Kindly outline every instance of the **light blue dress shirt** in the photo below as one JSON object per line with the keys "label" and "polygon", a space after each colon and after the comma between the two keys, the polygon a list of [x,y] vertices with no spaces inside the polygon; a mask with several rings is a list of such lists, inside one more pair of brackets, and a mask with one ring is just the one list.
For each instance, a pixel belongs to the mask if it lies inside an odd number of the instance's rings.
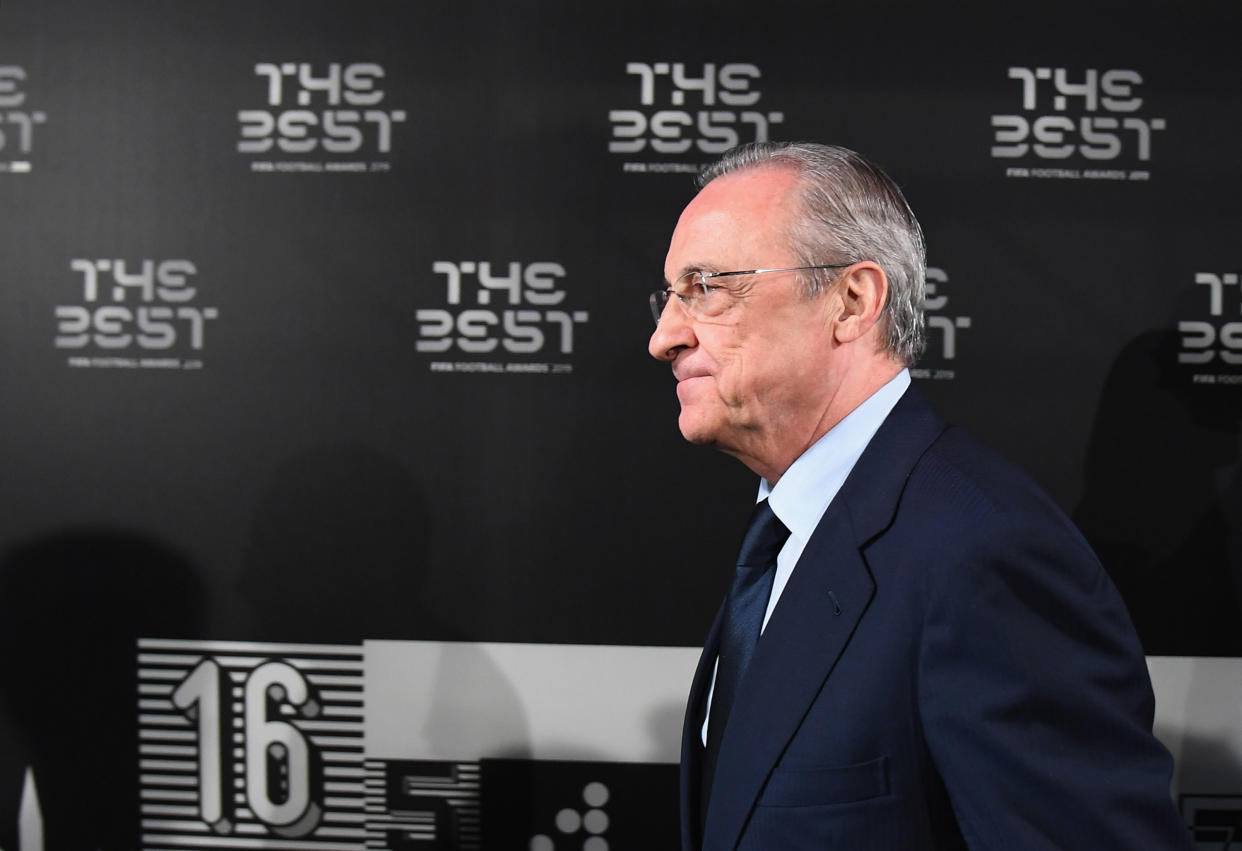
{"label": "light blue dress shirt", "polygon": [[[773,585],[761,630],[765,628],[804,548],[821,519],[872,438],[912,381],[907,369],[903,369],[825,434],[793,463],[774,486],[761,478],[756,502],[767,499],[774,513],[790,531],[789,537],[778,555]],[[708,696],[708,711],[714,692],[715,678]],[[707,720],[702,727],[702,741],[706,744]]]}
{"label": "light blue dress shirt", "polygon": [[778,557],[773,586],[763,622],[765,627],[809,538],[871,439],[911,382],[909,371],[905,369],[869,397],[815,443],[794,462],[774,486],[761,479],[756,502],[766,498],[774,513],[791,532]]}

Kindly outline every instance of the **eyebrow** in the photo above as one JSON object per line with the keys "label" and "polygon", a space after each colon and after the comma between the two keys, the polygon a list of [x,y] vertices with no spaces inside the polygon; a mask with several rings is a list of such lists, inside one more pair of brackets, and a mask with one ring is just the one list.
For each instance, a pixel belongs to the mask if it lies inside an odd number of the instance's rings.
{"label": "eyebrow", "polygon": [[[674,280],[679,280],[687,275],[696,272],[713,273],[725,271],[717,264],[706,262],[684,264],[679,273]],[[666,278],[665,283],[671,286],[671,282]]]}

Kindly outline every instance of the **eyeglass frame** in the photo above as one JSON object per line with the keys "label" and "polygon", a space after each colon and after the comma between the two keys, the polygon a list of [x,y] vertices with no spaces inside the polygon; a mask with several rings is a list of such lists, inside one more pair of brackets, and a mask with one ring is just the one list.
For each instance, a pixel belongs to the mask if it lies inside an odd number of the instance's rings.
{"label": "eyeglass frame", "polygon": [[713,272],[693,271],[679,277],[670,285],[650,293],[649,302],[655,322],[658,326],[665,308],[673,296],[677,297],[681,307],[689,317],[695,318],[695,314],[686,304],[686,298],[675,291],[674,286],[682,281],[695,276],[699,278],[698,283],[691,286],[701,286],[704,298],[710,289],[718,289],[707,284],[707,279],[711,278],[750,275],[779,272],[836,269],[845,268],[855,264],[851,263],[840,263],[836,264],[818,264],[794,267],[764,268],[745,270]]}

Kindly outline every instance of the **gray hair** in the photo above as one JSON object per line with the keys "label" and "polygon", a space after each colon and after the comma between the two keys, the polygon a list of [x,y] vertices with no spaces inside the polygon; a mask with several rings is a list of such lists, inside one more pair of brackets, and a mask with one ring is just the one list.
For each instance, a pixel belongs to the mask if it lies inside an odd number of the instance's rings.
{"label": "gray hair", "polygon": [[[717,162],[704,167],[697,180],[700,188],[718,177],[736,171],[764,166],[791,167],[799,177],[800,214],[789,232],[790,245],[804,265],[872,260],[884,270],[889,287],[882,315],[886,324],[885,349],[894,360],[909,366],[918,360],[925,347],[924,308],[926,263],[924,238],[919,224],[896,183],[877,166],[850,149],[813,143],[756,142],[731,149]],[[806,275],[804,281],[808,298],[819,293],[832,281],[831,269]]]}

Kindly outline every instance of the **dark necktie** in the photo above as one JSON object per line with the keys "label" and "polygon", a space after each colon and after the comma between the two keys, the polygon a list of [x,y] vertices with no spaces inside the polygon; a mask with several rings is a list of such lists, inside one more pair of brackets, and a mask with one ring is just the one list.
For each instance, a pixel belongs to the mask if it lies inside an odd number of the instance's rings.
{"label": "dark necktie", "polygon": [[720,743],[732,705],[736,688],[746,670],[758,641],[772,586],[777,556],[790,532],[776,516],[765,499],[756,505],[738,556],[733,584],[729,592],[721,629],[717,671],[711,704],[706,748],[703,763],[700,818],[705,818]]}

